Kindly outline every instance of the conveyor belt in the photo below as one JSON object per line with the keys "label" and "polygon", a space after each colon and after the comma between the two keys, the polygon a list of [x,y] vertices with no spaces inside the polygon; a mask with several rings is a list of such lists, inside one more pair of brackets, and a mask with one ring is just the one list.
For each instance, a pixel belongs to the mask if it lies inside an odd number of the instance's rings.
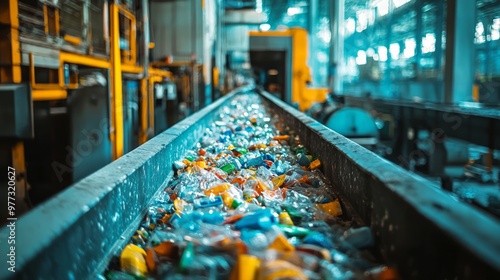
{"label": "conveyor belt", "polygon": [[[352,222],[349,210],[343,210],[335,190],[320,171],[321,161],[307,151],[293,131],[262,103],[262,99],[254,91],[234,97],[229,104],[225,104],[202,137],[185,156],[174,163],[176,173],[163,192],[159,193],[150,207],[147,215],[123,251],[109,265],[104,277],[110,280],[146,276],[157,279],[255,279],[249,275],[260,275],[259,279],[273,279],[280,275],[286,275],[295,279],[328,279],[332,277],[339,279],[365,278],[365,275],[397,274],[394,268],[383,266],[362,254],[363,250],[375,246],[371,229]],[[252,268],[247,266],[249,261],[257,264]]]}
{"label": "conveyor belt", "polygon": [[[340,192],[356,213],[374,232],[380,253],[388,261],[396,264],[404,279],[496,279],[500,273],[500,241],[497,237],[500,230],[498,222],[469,206],[458,202],[436,189],[426,186],[426,181],[414,176],[339,135],[266,93],[261,93],[266,101],[300,137],[303,144],[313,154],[317,155],[323,164],[322,171]],[[16,224],[16,279],[70,279],[93,278],[98,274],[102,273],[112,255],[117,254],[138,226],[155,194],[163,189],[171,177],[171,167],[200,137],[217,112],[218,108],[230,100],[237,91],[221,99],[102,169],[81,181],[18,220]],[[8,270],[1,270],[0,279],[15,278]],[[5,241],[10,231],[4,227],[0,232],[0,237]],[[2,252],[6,251],[6,242],[1,242]],[[244,93],[249,88],[238,90]]]}

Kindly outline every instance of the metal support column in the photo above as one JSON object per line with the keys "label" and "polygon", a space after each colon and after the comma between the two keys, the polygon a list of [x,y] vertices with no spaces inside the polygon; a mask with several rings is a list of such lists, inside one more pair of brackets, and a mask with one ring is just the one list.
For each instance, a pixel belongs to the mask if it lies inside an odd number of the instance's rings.
{"label": "metal support column", "polygon": [[438,0],[436,4],[435,14],[436,18],[435,29],[435,34],[436,38],[434,58],[435,60],[435,69],[436,69],[441,72],[442,62],[442,56],[443,58],[442,50],[443,52],[442,45],[443,26],[444,18],[444,0]]}
{"label": "metal support column", "polygon": [[309,0],[309,21],[308,19],[309,25],[309,55],[308,60],[311,71],[311,77],[313,85],[317,85],[318,81],[317,74],[318,69],[317,62],[316,54],[317,46],[317,37],[316,37],[318,22],[318,0]]}
{"label": "metal support column", "polygon": [[123,121],[123,99],[122,82],[121,59],[121,55],[119,41],[120,36],[119,29],[119,9],[117,4],[111,4],[110,8],[111,14],[111,26],[110,30],[111,36],[111,94],[110,98],[111,116],[111,128],[110,130],[111,140],[113,144],[113,159],[117,159],[123,155],[124,134]]}
{"label": "metal support column", "polygon": [[488,15],[487,17],[481,20],[483,24],[485,32],[484,36],[485,36],[484,48],[485,60],[486,64],[485,62],[484,74],[489,77],[492,73],[492,65],[494,60],[491,59],[492,55],[492,44],[491,40],[487,40],[489,36],[491,39],[491,25],[493,21],[493,17]]}
{"label": "metal support column", "polygon": [[1,67],[0,82],[21,83],[21,56],[19,40],[19,35],[18,4],[18,0],[9,0],[7,1],[3,1],[0,5],[0,24],[5,24],[6,26],[10,26],[9,34],[2,34],[10,41],[4,45],[8,45],[8,49],[2,49],[2,53],[9,53],[3,56],[11,59],[9,60],[1,61],[10,66]]}
{"label": "metal support column", "polygon": [[143,55],[142,59],[143,73],[143,78],[140,82],[140,94],[139,103],[141,115],[140,118],[140,122],[139,145],[143,144],[148,140],[150,136],[149,121],[154,115],[154,110],[148,110],[149,102],[149,94],[150,94],[148,85],[149,67],[149,55],[150,51],[149,47],[150,43],[149,4],[149,0],[142,0],[142,14],[143,36]]}
{"label": "metal support column", "polygon": [[474,38],[476,22],[476,0],[448,0],[447,5],[446,36],[447,36],[446,43],[445,84],[445,94],[444,103],[457,103],[465,101],[472,101],[472,95],[475,69],[474,60],[474,55],[475,51],[474,44]]}
{"label": "metal support column", "polygon": [[154,114],[154,112],[149,111],[149,95],[148,78],[144,77],[140,82],[140,98],[139,102],[141,117],[140,126],[141,128],[139,134],[139,143],[140,145],[144,143],[148,140],[149,136],[149,115]]}
{"label": "metal support column", "polygon": [[422,56],[422,38],[424,34],[423,33],[423,0],[417,0],[415,4],[416,14],[416,27],[415,32],[416,48],[415,52],[416,68],[415,70],[417,77],[420,73],[420,60]]}
{"label": "metal support column", "polygon": [[343,67],[344,61],[344,18],[345,0],[337,0],[333,1],[329,1],[329,11],[330,23],[332,35],[330,51],[330,67],[329,71],[330,79],[329,83],[335,93],[342,93],[343,89],[343,80],[342,71],[338,71]]}
{"label": "metal support column", "polygon": [[[393,13],[393,2],[389,0],[389,14],[385,16],[388,17],[386,28],[386,35],[385,42],[388,54],[386,64],[386,68],[382,75],[379,85],[378,92],[376,93],[386,97],[393,97],[391,87],[392,87],[391,74],[393,70],[391,66],[393,60],[391,55],[390,46],[393,42],[393,26],[395,21]],[[401,43],[396,41],[393,43]]]}
{"label": "metal support column", "polygon": [[88,46],[90,46],[90,52],[93,52],[92,47],[90,27],[90,0],[84,0],[82,4],[83,7],[82,12],[82,27],[83,27],[81,36],[82,34],[83,45]]}

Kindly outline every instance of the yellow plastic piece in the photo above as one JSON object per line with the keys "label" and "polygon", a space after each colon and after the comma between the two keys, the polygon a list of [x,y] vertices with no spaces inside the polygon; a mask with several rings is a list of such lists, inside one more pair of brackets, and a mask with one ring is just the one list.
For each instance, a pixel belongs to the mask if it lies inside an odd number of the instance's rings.
{"label": "yellow plastic piece", "polygon": [[263,149],[267,148],[267,145],[262,143],[258,143],[260,144],[256,144],[256,148],[259,149]]}
{"label": "yellow plastic piece", "polygon": [[221,194],[223,201],[224,205],[228,207],[230,207],[234,199],[229,193],[225,192]]}
{"label": "yellow plastic piece", "polygon": [[279,214],[279,218],[280,224],[288,225],[292,226],[294,225],[292,220],[289,214],[285,211],[284,211]]}
{"label": "yellow plastic piece", "polygon": [[223,201],[224,205],[229,208],[234,208],[233,205],[234,199],[231,194],[227,193],[229,192],[225,192],[221,194]]}
{"label": "yellow plastic piece", "polygon": [[255,280],[260,266],[260,261],[257,257],[249,255],[243,254],[238,256],[238,260],[232,271],[230,276],[230,280]]}
{"label": "yellow plastic piece", "polygon": [[289,243],[286,237],[280,234],[276,238],[270,245],[268,248],[269,249],[273,249],[277,251],[294,251],[295,249],[295,247]]}
{"label": "yellow plastic piece", "polygon": [[270,189],[266,186],[266,185],[261,179],[257,179],[257,183],[258,182],[256,186],[255,187],[255,191],[260,195],[261,195],[263,191],[264,192]]}
{"label": "yellow plastic piece", "polygon": [[174,207],[177,212],[181,212],[182,213],[185,202],[181,199],[178,198],[174,200]]}
{"label": "yellow plastic piece", "polygon": [[317,207],[323,211],[331,215],[336,216],[342,215],[342,209],[338,199],[337,199],[333,201],[325,204],[316,204]]}
{"label": "yellow plastic piece", "polygon": [[274,187],[277,188],[281,187],[285,181],[286,177],[286,175],[284,174],[273,178],[272,181]]}
{"label": "yellow plastic piece", "polygon": [[272,260],[274,261],[269,261],[262,265],[261,269],[262,273],[260,278],[259,276],[259,280],[266,280],[285,279],[306,280],[309,278],[301,272],[301,268],[294,265],[286,261],[282,260]]}
{"label": "yellow plastic piece", "polygon": [[128,244],[124,249],[120,257],[120,261],[121,269],[126,272],[135,276],[141,277],[145,277],[148,272],[146,262],[146,258],[147,254],[143,249],[138,246],[133,244]]}
{"label": "yellow plastic piece", "polygon": [[205,169],[207,166],[206,162],[204,161],[196,161],[195,164],[196,165],[200,167],[201,168]]}
{"label": "yellow plastic piece", "polygon": [[209,189],[204,191],[205,195],[209,196],[210,195],[212,194],[216,196],[221,194],[228,190],[231,186],[231,185],[227,183],[223,183],[215,186]]}
{"label": "yellow plastic piece", "polygon": [[233,150],[235,148],[234,145],[229,145],[228,148],[228,150]]}
{"label": "yellow plastic piece", "polygon": [[312,161],[309,166],[310,171],[311,170],[314,170],[320,167],[321,163],[319,159],[315,159],[317,160]]}

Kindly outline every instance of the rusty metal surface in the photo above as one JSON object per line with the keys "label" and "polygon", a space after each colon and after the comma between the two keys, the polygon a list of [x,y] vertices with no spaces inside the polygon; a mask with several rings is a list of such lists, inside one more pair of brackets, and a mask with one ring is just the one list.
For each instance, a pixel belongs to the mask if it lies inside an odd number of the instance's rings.
{"label": "rusty metal surface", "polygon": [[[437,189],[430,188],[425,180],[414,176],[341,136],[268,94],[263,92],[266,101],[301,138],[304,145],[321,159],[323,172],[339,191],[365,223],[373,228],[382,255],[391,263],[396,264],[405,279],[496,279],[500,272],[500,223],[469,206],[459,203]],[[154,194],[160,190],[169,179],[173,161],[178,159],[198,140],[220,106],[232,98],[232,93],[168,130],[121,158],[74,185],[56,197],[26,215],[17,221],[16,266],[18,274],[14,275],[6,270],[0,270],[0,279],[76,279],[89,278],[94,279],[117,247],[128,239],[127,233],[137,226]],[[1,228],[0,235],[2,253],[6,245],[7,228]],[[0,260],[5,263],[3,254]]]}
{"label": "rusty metal surface", "polygon": [[457,201],[438,189],[432,188],[426,180],[411,174],[403,169],[372,153],[299,112],[267,93],[263,93],[273,108],[283,117],[284,121],[299,134],[304,145],[321,159],[324,173],[328,178],[348,200],[367,225],[373,229],[381,252],[388,262],[396,264],[401,271],[404,279],[500,279],[500,223],[469,205]]}

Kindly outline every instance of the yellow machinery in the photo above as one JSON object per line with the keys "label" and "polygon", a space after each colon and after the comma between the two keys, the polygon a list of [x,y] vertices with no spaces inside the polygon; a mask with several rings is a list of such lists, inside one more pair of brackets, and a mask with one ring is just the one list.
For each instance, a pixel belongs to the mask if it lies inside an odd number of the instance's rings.
{"label": "yellow machinery", "polygon": [[[172,73],[149,65],[148,50],[154,46],[149,40],[148,0],[109,1],[103,0],[64,1],[6,0],[0,3],[0,99],[7,102],[0,104],[0,131],[0,163],[16,168],[17,194],[22,199],[28,187],[27,165],[37,173],[36,166],[53,169],[37,176],[45,184],[60,184],[58,190],[89,174],[154,136],[156,94],[154,85],[172,80]],[[106,159],[98,164],[93,164],[92,152],[99,148],[99,153],[104,153]],[[102,126],[84,123],[95,116],[94,111],[102,115]],[[88,77],[105,80],[96,85],[86,86]],[[16,125],[29,127],[24,135],[16,134]],[[16,101],[21,95],[29,101],[27,105]],[[85,106],[77,105],[78,98],[88,99]],[[22,109],[18,106],[25,106],[28,114],[16,116]],[[40,121],[49,113],[55,121]],[[34,158],[49,158],[42,166]],[[65,173],[73,174],[72,178],[64,178]],[[103,100],[99,99],[98,92],[103,92]],[[130,114],[126,111],[131,108],[135,110]],[[12,134],[7,130],[13,125]],[[74,130],[67,136],[67,129]],[[105,110],[96,111],[97,106]],[[75,123],[83,126],[72,127]],[[57,117],[59,113],[67,117]],[[60,126],[69,122],[69,126]]]}
{"label": "yellow machinery", "polygon": [[196,61],[155,61],[150,65],[162,69],[166,69],[174,75],[174,79],[178,92],[178,112],[175,112],[183,117],[185,117],[202,108],[205,104],[205,96],[200,88],[204,86],[203,75],[203,65],[196,63]]}
{"label": "yellow machinery", "polygon": [[291,104],[297,104],[300,110],[307,110],[313,103],[325,101],[328,92],[328,88],[310,88],[306,86],[311,80],[310,70],[306,63],[308,56],[307,30],[300,28],[292,28],[282,31],[250,31],[250,59],[252,66],[257,76],[257,81],[261,83],[268,91],[278,96],[283,100]]}

